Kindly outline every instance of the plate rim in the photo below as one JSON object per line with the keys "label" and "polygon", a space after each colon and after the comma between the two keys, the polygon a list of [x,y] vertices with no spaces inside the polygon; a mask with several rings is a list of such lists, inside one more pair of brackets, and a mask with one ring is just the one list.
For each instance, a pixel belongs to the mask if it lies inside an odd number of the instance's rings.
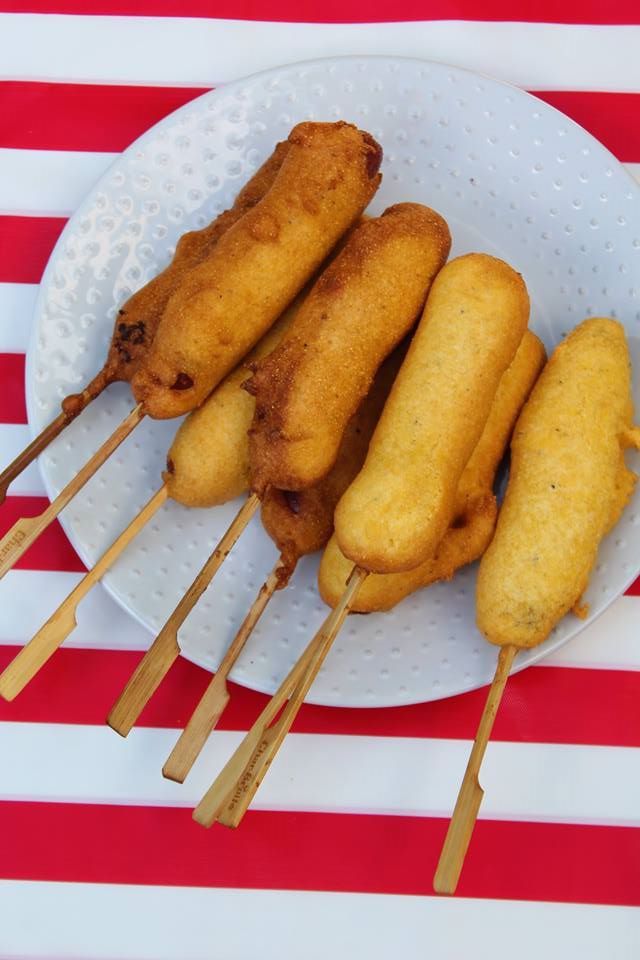
{"label": "plate rim", "polygon": [[[439,60],[392,54],[376,53],[372,54],[344,54],[284,63],[238,77],[203,93],[172,111],[145,130],[114,157],[112,161],[87,192],[78,206],[69,217],[50,254],[40,280],[31,316],[31,326],[25,362],[24,383],[28,428],[32,439],[42,428],[36,424],[35,394],[32,390],[38,331],[35,322],[40,313],[45,290],[49,284],[58,252],[86,209],[91,208],[95,194],[108,180],[116,166],[156,131],[203,102],[218,99],[242,84],[267,79],[286,70],[327,66],[334,63],[357,62],[404,63],[461,73],[514,93],[520,99],[538,104],[543,112],[555,114],[598,148],[625,177],[631,188],[640,195],[640,184],[625,166],[599,139],[562,111],[514,83],[462,66]],[[540,646],[522,651],[528,655],[525,662],[520,663],[517,656],[510,672],[512,676],[538,663],[576,637],[595,622],[621,597],[640,574],[640,556],[636,566],[621,589],[606,600],[586,621],[577,623],[574,632],[554,640],[550,637]],[[394,700],[386,703],[348,700],[337,704],[314,696],[312,686],[304,702],[335,708],[362,709],[385,709],[447,699],[486,687],[490,681],[480,683],[472,680],[469,684],[460,686],[457,692],[427,699],[399,698],[396,691]],[[126,614],[131,617],[153,637],[155,633],[136,610],[132,609],[110,584],[102,579],[98,583]],[[82,545],[76,542],[63,510],[58,519],[73,549],[88,569],[92,566]],[[232,682],[260,693],[271,695],[272,689],[244,675],[241,679],[231,676]],[[48,499],[52,500],[55,494],[40,456],[36,462]],[[183,649],[178,638],[179,655],[210,673],[212,669],[188,649]]]}

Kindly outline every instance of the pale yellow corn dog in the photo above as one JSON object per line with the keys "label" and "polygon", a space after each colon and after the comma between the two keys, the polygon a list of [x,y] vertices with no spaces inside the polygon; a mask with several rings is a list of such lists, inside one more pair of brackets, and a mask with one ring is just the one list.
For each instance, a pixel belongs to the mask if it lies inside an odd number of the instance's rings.
{"label": "pale yellow corn dog", "polygon": [[335,532],[341,551],[357,565],[370,572],[388,573],[409,570],[431,558],[454,517],[457,491],[462,472],[480,438],[503,373],[512,361],[528,324],[529,300],[523,279],[505,262],[484,254],[469,254],[447,264],[434,280],[420,324],[375,431],[363,469],[342,498],[335,513]]}
{"label": "pale yellow corn dog", "polygon": [[[513,361],[501,379],[484,431],[460,479],[453,522],[447,531],[434,556],[414,569],[402,573],[371,574],[360,587],[352,607],[353,612],[364,613],[389,610],[408,595],[439,580],[450,579],[457,569],[478,559],[486,548],[494,532],[497,510],[493,487],[495,475],[517,417],[545,361],[545,351],[541,342],[531,331],[526,331]],[[342,594],[353,564],[343,556],[333,535],[325,550],[320,565],[318,581],[321,597],[330,606],[335,606]]]}
{"label": "pale yellow corn dog", "polygon": [[637,479],[624,463],[624,449],[640,445],[640,431],[632,426],[633,410],[630,385],[630,360],[623,326],[610,318],[585,319],[554,351],[514,429],[509,482],[496,533],[480,565],[477,589],[477,619],[479,628],[491,643],[528,649],[542,642],[565,614],[578,603],[588,583],[601,540],[619,518],[631,496]]}

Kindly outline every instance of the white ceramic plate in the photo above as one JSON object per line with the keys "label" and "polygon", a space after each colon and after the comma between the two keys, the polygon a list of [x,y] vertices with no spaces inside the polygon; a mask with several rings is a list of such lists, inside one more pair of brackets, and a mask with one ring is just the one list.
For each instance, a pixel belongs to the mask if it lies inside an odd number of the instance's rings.
{"label": "white ceramic plate", "polygon": [[[640,294],[636,285],[640,263],[640,190],[612,155],[582,129],[550,107],[516,88],[446,65],[399,58],[352,57],[290,65],[238,81],[194,101],[162,121],[127,149],[92,191],[63,232],[43,277],[27,369],[28,420],[35,434],[55,416],[61,397],[81,387],[103,363],[117,307],[170,260],[180,233],[204,225],[229,204],[242,184],[297,121],[347,119],[370,131],[384,145],[383,184],[370,209],[375,213],[400,200],[421,201],[445,215],[454,237],[453,255],[482,250],[503,257],[525,276],[532,300],[532,326],[549,348],[586,315],[614,315],[625,323],[634,351],[640,323]],[[487,683],[493,675],[496,651],[483,641],[474,624],[474,567],[415,595],[388,614],[349,618],[308,698],[323,704],[362,706],[401,704],[442,698]],[[113,597],[151,631],[158,631],[236,511],[235,503],[206,512],[167,504],[103,580]],[[177,422],[144,422],[63,513],[62,524],[84,562],[91,566],[159,485],[160,474]],[[179,635],[184,656],[213,670],[277,554],[256,518]],[[303,560],[288,591],[277,595],[231,676],[238,682],[271,693],[326,614],[315,590],[316,557]],[[115,385],[86,411],[40,459],[49,496],[55,496],[133,405],[127,385]],[[640,516],[637,497],[604,545],[587,595],[593,619],[627,586],[640,568],[636,538]],[[578,632],[585,624],[568,615],[542,647],[518,656],[519,667],[535,662]]]}

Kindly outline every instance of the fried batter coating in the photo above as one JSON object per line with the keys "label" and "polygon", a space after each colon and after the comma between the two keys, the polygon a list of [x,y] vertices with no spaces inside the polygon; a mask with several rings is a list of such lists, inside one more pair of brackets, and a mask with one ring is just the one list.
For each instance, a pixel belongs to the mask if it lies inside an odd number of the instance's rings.
{"label": "fried batter coating", "polygon": [[504,262],[485,254],[470,254],[451,261],[440,271],[432,286],[420,324],[375,431],[363,469],[336,507],[335,530],[340,549],[348,558],[370,572],[388,573],[409,570],[431,558],[453,519],[460,476],[483,432],[500,379],[513,359],[527,327],[530,303],[522,277]]}
{"label": "fried batter coating", "polygon": [[[501,379],[482,435],[462,474],[457,492],[454,518],[434,556],[414,569],[402,573],[370,575],[360,587],[352,611],[362,613],[389,610],[408,595],[437,581],[450,579],[457,569],[472,562],[482,555],[493,535],[497,513],[496,501],[492,489],[497,468],[503,455],[516,419],[545,362],[545,351],[541,342],[531,331],[526,331],[513,361]],[[333,607],[341,597],[353,564],[343,556],[333,535],[322,557],[318,578],[320,593],[325,602]]]}
{"label": "fried batter coating", "polygon": [[241,362],[219,385],[204,403],[184,420],[175,437],[167,457],[167,470],[162,474],[170,497],[183,505],[193,507],[210,507],[226,503],[248,490],[250,477],[248,440],[247,433],[253,417],[255,400],[242,388],[248,374],[247,363],[268,355],[278,344],[293,320],[299,305],[296,300],[259,342],[246,360]]}
{"label": "fried batter coating", "polygon": [[307,123],[298,124],[289,135],[287,153],[268,193],[224,233],[206,260],[191,270],[167,304],[153,342],[133,378],[132,386],[136,401],[142,402],[146,413],[158,419],[174,417],[196,408],[267,330],[298,293],[342,235],[357,220],[380,184],[381,147],[367,134],[346,123]]}
{"label": "fried batter coating", "polygon": [[142,357],[152,341],[168,300],[178,287],[186,272],[201,262],[208,256],[222,234],[265,195],[273,183],[288,149],[288,143],[284,142],[277,145],[273,153],[241,190],[232,207],[219,215],[213,222],[203,229],[186,233],[179,239],[173,259],[163,271],[134,293],[118,312],[107,359],[103,367],[82,392],[65,398],[62,403],[63,411],[71,417],[78,413],[110,384],[119,381],[129,381],[135,372]]}
{"label": "fried batter coating", "polygon": [[333,465],[347,423],[370,388],[378,366],[413,326],[423,306],[431,281],[447,259],[451,241],[448,227],[440,215],[420,204],[404,203],[389,208],[381,217],[369,220],[353,231],[342,251],[320,277],[300,311],[290,332],[276,351],[258,365],[248,387],[256,395],[256,412],[250,434],[252,488],[261,495],[269,485],[297,492],[317,484]]}
{"label": "fried batter coating", "polygon": [[510,478],[494,539],[481,561],[477,587],[477,624],[490,643],[527,648],[541,644],[564,615],[577,604],[587,586],[601,540],[614,525],[631,497],[637,478],[624,464],[624,450],[640,444],[640,430],[632,428],[633,413],[629,354],[623,326],[610,318],[585,319],[554,351],[516,425],[511,446]]}
{"label": "fried batter coating", "polygon": [[280,551],[281,559],[278,590],[287,585],[299,558],[322,549],[332,535],[335,506],[360,469],[365,459],[370,439],[407,348],[402,344],[386,360],[376,374],[370,391],[346,426],[335,463],[327,475],[314,486],[299,492],[283,491],[271,486],[267,489],[263,498],[261,515],[263,526]]}

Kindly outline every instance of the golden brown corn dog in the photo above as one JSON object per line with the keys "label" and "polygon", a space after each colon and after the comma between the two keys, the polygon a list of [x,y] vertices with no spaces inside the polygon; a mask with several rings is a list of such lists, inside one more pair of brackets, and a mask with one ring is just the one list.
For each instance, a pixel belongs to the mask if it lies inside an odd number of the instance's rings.
{"label": "golden brown corn dog", "polygon": [[335,517],[335,532],[340,549],[350,560],[367,571],[385,573],[413,569],[433,555],[453,519],[460,476],[482,434],[500,379],[515,355],[528,323],[529,301],[522,277],[503,261],[483,254],[469,254],[451,262],[441,270],[432,286],[421,321],[371,441],[364,467],[338,504]]}
{"label": "golden brown corn dog", "polygon": [[178,241],[173,259],[167,267],[130,297],[118,312],[105,365],[81,393],[68,396],[62,403],[63,411],[72,419],[111,383],[130,380],[153,339],[164,310],[170,297],[178,288],[186,273],[207,257],[224,232],[265,195],[273,183],[288,149],[287,141],[277,144],[273,153],[241,190],[231,208],[223,212],[210,224],[202,229],[185,233]]}
{"label": "golden brown corn dog", "polygon": [[254,398],[242,387],[248,376],[247,362],[261,359],[273,350],[285,334],[299,306],[297,300],[258,343],[246,360],[241,362],[218,386],[200,407],[187,416],[177,432],[167,457],[167,469],[162,475],[170,497],[183,505],[193,507],[212,507],[229,501],[248,490],[250,478],[248,432],[253,417],[255,405]]}
{"label": "golden brown corn dog", "polygon": [[[353,612],[365,613],[389,610],[410,594],[437,581],[450,579],[457,569],[478,559],[487,547],[493,534],[497,515],[497,507],[492,488],[497,468],[503,455],[516,419],[545,362],[545,351],[541,342],[531,331],[526,331],[512,363],[501,378],[483,433],[460,478],[453,521],[433,557],[411,570],[402,573],[371,574],[360,587],[352,607]],[[354,564],[343,556],[334,535],[327,545],[321,561],[318,578],[320,594],[330,607],[337,605]]]}
{"label": "golden brown corn dog", "polygon": [[419,204],[405,203],[390,207],[381,217],[369,220],[354,230],[341,253],[317,281],[283,343],[265,360],[258,364],[248,387],[256,395],[256,413],[250,433],[252,488],[261,495],[268,485],[298,491],[316,484],[332,467],[347,423],[370,387],[378,366],[415,323],[433,278],[446,260],[451,243],[447,225],[437,213]]}
{"label": "golden brown corn dog", "polygon": [[150,416],[167,419],[195,409],[259,339],[294,298],[339,239],[362,213],[380,183],[381,148],[369,135],[344,122],[334,123],[300,123],[289,135],[287,153],[268,193],[222,236],[205,262],[193,268],[167,304],[152,344],[132,380],[133,394]]}
{"label": "golden brown corn dog", "polygon": [[558,621],[577,604],[587,586],[601,540],[619,518],[634,489],[637,478],[624,464],[624,449],[640,445],[640,430],[632,427],[633,409],[631,395],[629,354],[623,327],[613,319],[597,318],[584,321],[554,351],[516,425],[511,446],[511,463],[508,487],[493,540],[480,565],[477,589],[477,620],[479,628],[491,643],[529,649],[545,640]]}
{"label": "golden brown corn dog", "polygon": [[261,515],[263,526],[280,551],[280,564],[278,568],[279,590],[286,585],[300,557],[322,549],[327,543],[333,531],[333,518],[336,504],[360,469],[365,459],[370,439],[406,350],[401,344],[384,363],[375,376],[371,389],[346,426],[334,465],[326,476],[315,485],[299,492],[285,491],[270,486],[267,490],[262,501]]}

